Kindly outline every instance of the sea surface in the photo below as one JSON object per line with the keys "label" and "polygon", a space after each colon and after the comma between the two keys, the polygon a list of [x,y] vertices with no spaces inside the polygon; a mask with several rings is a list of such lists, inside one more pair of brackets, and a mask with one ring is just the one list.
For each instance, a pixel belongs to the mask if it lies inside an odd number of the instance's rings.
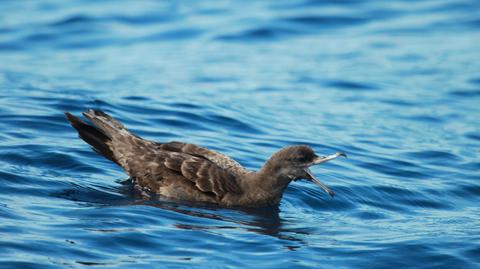
{"label": "sea surface", "polygon": [[[373,268],[480,268],[480,2],[475,0],[387,1],[284,1],[116,1],[29,1],[1,0],[0,5],[0,268]],[[349,156],[313,168],[314,173],[337,193],[333,200],[318,187],[302,180],[289,185],[279,206],[256,209],[230,209],[168,201],[145,201],[133,195],[120,168],[93,152],[66,122],[64,112],[80,113],[89,108],[102,109],[122,121],[133,133],[157,141],[180,141],[196,143],[227,154],[251,170],[259,169],[267,158],[282,146],[308,143],[319,155],[343,151]]]}

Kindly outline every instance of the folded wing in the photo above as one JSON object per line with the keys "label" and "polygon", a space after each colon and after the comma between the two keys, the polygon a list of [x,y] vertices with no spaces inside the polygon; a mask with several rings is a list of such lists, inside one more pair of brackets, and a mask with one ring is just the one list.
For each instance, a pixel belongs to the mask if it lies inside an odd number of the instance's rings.
{"label": "folded wing", "polygon": [[89,110],[83,114],[93,125],[89,125],[69,113],[66,113],[68,119],[78,132],[81,138],[91,145],[99,153],[122,167],[132,177],[136,178],[150,188],[156,185],[168,175],[174,173],[177,177],[180,176],[193,183],[198,190],[221,197],[228,193],[240,193],[241,190],[236,180],[240,175],[248,172],[239,164],[225,155],[195,145],[178,142],[158,143],[143,139],[131,133],[120,123],[102,111],[96,110]]}
{"label": "folded wing", "polygon": [[248,172],[244,167],[234,160],[227,156],[218,152],[214,151],[192,144],[185,143],[174,141],[166,143],[158,144],[158,148],[166,151],[184,153],[192,156],[206,159],[220,167],[228,170],[235,175],[239,175]]}
{"label": "folded wing", "polygon": [[126,163],[125,169],[132,177],[145,178],[149,178],[154,181],[161,180],[167,170],[181,176],[191,182],[199,190],[208,194],[213,194],[220,198],[229,193],[241,193],[241,190],[236,180],[236,175],[212,162],[210,160],[194,156],[184,153],[174,152],[170,152],[162,150],[156,150],[156,152],[151,152],[144,154],[139,153],[136,158],[129,158]]}

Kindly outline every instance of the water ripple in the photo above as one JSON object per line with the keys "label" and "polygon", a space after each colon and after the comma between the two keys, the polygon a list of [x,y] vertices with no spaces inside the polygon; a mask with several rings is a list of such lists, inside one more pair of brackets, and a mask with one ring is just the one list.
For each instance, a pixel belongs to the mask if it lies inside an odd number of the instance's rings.
{"label": "water ripple", "polygon": [[94,17],[90,17],[85,15],[80,14],[76,15],[75,15],[64,18],[57,21],[49,24],[50,26],[57,27],[70,27],[73,25],[80,25],[84,26],[86,24],[91,23],[97,21]]}
{"label": "water ripple", "polygon": [[226,34],[218,36],[217,39],[221,40],[230,41],[234,41],[245,42],[258,40],[258,41],[275,39],[276,38],[281,38],[299,33],[297,31],[289,29],[270,26],[271,27],[263,27],[252,29],[246,30],[238,33],[230,34]]}
{"label": "water ripple", "polygon": [[282,19],[288,22],[298,23],[307,25],[315,27],[348,27],[354,25],[362,24],[368,21],[368,20],[364,18],[346,17],[324,16],[301,16],[297,17],[292,17]]}

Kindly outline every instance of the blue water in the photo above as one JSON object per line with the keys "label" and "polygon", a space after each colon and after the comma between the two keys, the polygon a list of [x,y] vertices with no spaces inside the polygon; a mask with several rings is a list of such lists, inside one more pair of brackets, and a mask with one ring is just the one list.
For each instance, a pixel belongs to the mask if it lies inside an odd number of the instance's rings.
{"label": "blue water", "polygon": [[[474,0],[390,1],[44,1],[3,0],[0,5],[0,268],[73,268],[92,267],[113,268],[182,268],[480,268],[480,2]],[[119,119],[138,135],[158,141],[176,140],[197,143],[229,155],[250,169],[258,169],[274,151],[289,144],[309,144],[321,155],[343,150],[350,156],[314,168],[314,173],[337,193],[333,200],[315,185],[300,181],[290,184],[279,207],[248,210],[196,206],[166,201],[141,201],[123,182],[128,178],[118,167],[91,151],[64,119],[64,110],[77,114],[88,108],[101,108]]]}

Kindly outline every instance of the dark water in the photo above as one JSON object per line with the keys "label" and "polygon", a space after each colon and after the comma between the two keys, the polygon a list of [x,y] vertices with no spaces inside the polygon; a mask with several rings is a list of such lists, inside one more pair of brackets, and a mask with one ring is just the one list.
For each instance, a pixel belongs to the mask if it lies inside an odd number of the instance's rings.
{"label": "dark water", "polygon": [[[3,1],[0,7],[0,268],[76,268],[89,266],[135,268],[177,267],[238,268],[471,268],[480,267],[480,2],[472,0],[430,1],[68,1]],[[66,123],[63,111],[78,113],[87,108],[100,108],[120,119],[136,134],[159,141],[177,140],[197,143],[226,153],[251,169],[258,169],[269,155],[286,144],[309,144],[322,155],[344,150],[350,156],[315,168],[315,174],[334,189],[337,194],[333,200],[311,183],[297,182],[290,185],[279,207],[254,210],[234,210],[174,203],[137,200],[122,183],[127,177],[120,169],[92,152]]]}

